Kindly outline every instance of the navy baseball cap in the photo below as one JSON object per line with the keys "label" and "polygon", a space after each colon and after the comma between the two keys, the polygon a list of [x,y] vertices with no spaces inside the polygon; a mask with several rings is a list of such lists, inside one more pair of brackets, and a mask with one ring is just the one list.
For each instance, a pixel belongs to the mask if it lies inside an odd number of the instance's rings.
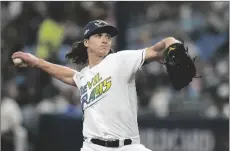
{"label": "navy baseball cap", "polygon": [[96,20],[89,22],[84,28],[84,38],[87,39],[92,35],[96,34],[97,33],[107,33],[112,37],[116,36],[118,32],[117,28],[111,25],[110,25],[106,22],[102,20]]}

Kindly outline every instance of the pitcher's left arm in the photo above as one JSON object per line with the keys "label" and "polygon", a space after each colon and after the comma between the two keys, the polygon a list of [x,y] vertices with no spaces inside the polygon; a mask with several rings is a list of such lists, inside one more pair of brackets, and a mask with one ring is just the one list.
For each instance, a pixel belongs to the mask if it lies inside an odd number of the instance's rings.
{"label": "pitcher's left arm", "polygon": [[166,38],[160,41],[154,45],[146,49],[145,56],[145,62],[158,61],[162,60],[164,56],[164,49],[165,51],[167,47],[168,48],[171,45],[175,43],[181,43],[180,41],[172,37],[167,37],[169,38]]}

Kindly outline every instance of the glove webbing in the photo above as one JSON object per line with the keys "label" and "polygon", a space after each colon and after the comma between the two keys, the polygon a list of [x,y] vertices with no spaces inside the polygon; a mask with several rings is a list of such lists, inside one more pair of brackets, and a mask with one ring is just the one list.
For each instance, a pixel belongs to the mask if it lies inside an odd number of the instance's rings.
{"label": "glove webbing", "polygon": [[[191,57],[188,52],[188,47],[186,47],[185,51],[187,55],[191,58]],[[192,60],[195,65],[195,62],[197,58],[197,56],[195,56]],[[159,61],[156,61],[161,64],[166,65],[165,59],[163,63]],[[170,58],[169,58],[171,62],[175,65],[177,64]],[[200,78],[204,76],[194,76],[196,77],[192,77],[195,78]],[[184,41],[182,41],[182,45],[184,45]]]}

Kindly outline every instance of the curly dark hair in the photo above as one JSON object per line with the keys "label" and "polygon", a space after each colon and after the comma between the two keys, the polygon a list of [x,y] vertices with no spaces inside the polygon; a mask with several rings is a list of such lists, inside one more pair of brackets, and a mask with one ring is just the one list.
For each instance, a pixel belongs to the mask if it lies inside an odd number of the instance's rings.
{"label": "curly dark hair", "polygon": [[70,61],[79,65],[86,65],[88,62],[88,58],[87,49],[84,45],[84,41],[78,41],[73,44],[70,52],[66,54],[66,59],[68,59]]}
{"label": "curly dark hair", "polygon": [[[66,54],[66,59],[80,66],[84,66],[88,64],[88,58],[87,47],[85,47],[84,42],[85,41],[78,41],[73,44],[70,52]],[[114,52],[111,48],[109,54],[113,53]]]}

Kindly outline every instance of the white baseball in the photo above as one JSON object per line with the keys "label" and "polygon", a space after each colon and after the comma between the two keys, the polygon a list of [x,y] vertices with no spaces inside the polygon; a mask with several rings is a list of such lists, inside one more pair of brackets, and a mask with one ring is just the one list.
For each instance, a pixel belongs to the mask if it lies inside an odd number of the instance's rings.
{"label": "white baseball", "polygon": [[15,65],[19,65],[23,63],[22,59],[18,58],[14,58],[13,61]]}
{"label": "white baseball", "polygon": [[23,67],[28,67],[28,66],[22,59],[18,58],[14,58],[13,61],[16,66]]}

